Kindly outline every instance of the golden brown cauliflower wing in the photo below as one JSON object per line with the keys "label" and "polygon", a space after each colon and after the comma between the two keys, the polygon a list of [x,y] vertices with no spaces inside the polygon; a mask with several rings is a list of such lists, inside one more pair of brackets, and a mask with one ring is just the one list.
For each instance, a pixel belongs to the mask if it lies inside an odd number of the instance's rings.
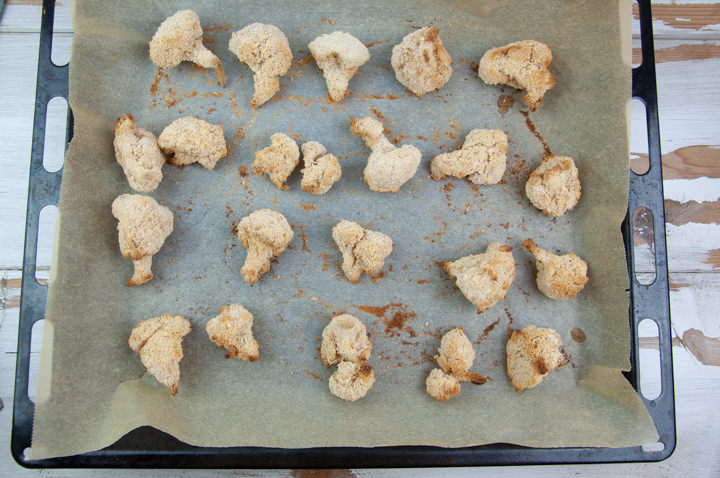
{"label": "golden brown cauliflower wing", "polygon": [[183,337],[189,333],[191,329],[189,321],[182,315],[172,316],[174,315],[165,314],[160,317],[152,318],[139,322],[130,335],[128,343],[132,350],[139,353],[143,364],[149,373],[155,377],[158,381],[168,387],[172,396],[177,393],[180,376],[179,363],[183,357],[182,344]]}
{"label": "golden brown cauliflower wing", "polygon": [[531,111],[535,111],[542,101],[546,91],[555,85],[555,79],[548,68],[552,60],[552,53],[549,45],[533,40],[526,40],[513,43],[487,51],[480,61],[478,71],[480,78],[489,85],[504,84],[520,90],[526,90],[526,94],[522,99],[527,101]]}
{"label": "golden brown cauliflower wing", "polygon": [[488,247],[485,253],[463,257],[456,261],[443,263],[443,267],[451,276],[456,278],[456,284],[466,298],[477,307],[478,313],[482,313],[495,305],[498,301],[503,299],[515,276],[515,262],[511,253],[512,247],[493,241]]}
{"label": "golden brown cauliflower wing", "polygon": [[454,396],[458,395],[461,391],[461,386],[457,378],[444,372],[444,371],[438,368],[434,368],[430,373],[426,379],[426,393],[427,393],[438,401],[444,401]]}
{"label": "golden brown cauliflower wing", "polygon": [[330,323],[326,326],[322,333],[321,358],[326,366],[333,365],[342,361],[357,362],[363,362],[368,360],[372,349],[372,345],[368,338],[365,326],[360,320],[350,314],[343,314],[333,318]]}
{"label": "golden brown cauliflower wing", "polygon": [[391,63],[398,81],[415,94],[419,96],[442,87],[449,79],[452,73],[452,59],[439,38],[439,30],[435,27],[427,26],[405,36],[400,44],[393,47],[391,59]]}
{"label": "golden brown cauliflower wing", "polygon": [[538,247],[531,238],[522,241],[522,246],[535,256],[537,268],[537,284],[540,291],[548,297],[555,300],[564,300],[575,297],[584,287],[588,281],[587,272],[588,266],[586,262],[572,252],[564,255],[559,256]]}
{"label": "golden brown cauliflower wing", "polygon": [[355,37],[345,32],[337,31],[330,34],[322,34],[309,43],[308,47],[318,66],[322,70],[325,77],[330,98],[336,102],[342,101],[346,94],[349,82],[359,67],[370,59],[370,55],[366,46]]}
{"label": "golden brown cauliflower wing", "polygon": [[302,144],[301,149],[303,154],[304,168],[300,171],[303,175],[301,182],[302,191],[312,194],[324,194],[331,188],[334,183],[340,179],[342,172],[340,165],[336,157],[331,154],[327,154],[326,148],[318,142],[314,141],[310,141]]}
{"label": "golden brown cauliflower wing", "polygon": [[447,176],[451,176],[459,178],[468,177],[473,183],[486,185],[495,184],[501,180],[506,168],[506,155],[508,148],[508,141],[507,134],[500,130],[489,130],[473,129],[466,137],[462,148],[453,152],[440,154],[431,161],[431,173],[433,179],[440,180]]}
{"label": "golden brown cauliflower wing", "polygon": [[127,283],[128,287],[139,285],[149,281],[153,276],[151,270],[152,256],[158,252],[173,229],[173,214],[168,208],[159,204],[152,198],[148,196],[123,194],[115,199],[112,204],[112,214],[118,221],[119,244],[121,252],[125,258],[132,259],[135,271],[133,276]]}
{"label": "golden brown cauliflower wing", "polygon": [[215,69],[220,85],[224,88],[224,79],[222,63],[220,59],[203,45],[202,40],[203,33],[198,16],[193,10],[180,10],[162,22],[150,42],[150,59],[157,66],[161,68],[169,68],[177,66],[183,61],[190,61],[202,67]]}
{"label": "golden brown cauliflower wing", "polygon": [[284,184],[299,162],[300,152],[297,143],[290,137],[282,133],[276,133],[270,136],[271,141],[271,145],[255,153],[255,159],[252,165],[254,171],[258,174],[267,174],[275,186],[282,190],[287,190],[290,188]]}
{"label": "golden brown cauliflower wing", "polygon": [[543,381],[549,372],[563,365],[564,357],[561,349],[562,345],[560,337],[554,330],[547,328],[539,328],[533,325],[528,325],[522,330],[514,329],[506,345],[507,359],[507,373],[516,391],[534,387]]}
{"label": "golden brown cauliflower wing", "polygon": [[292,55],[287,38],[277,26],[258,23],[253,23],[240,30],[233,33],[229,45],[230,51],[236,55],[241,62],[246,63],[254,73],[254,83],[255,91],[250,105],[254,110],[272,98],[279,89],[279,77],[285,74],[291,66]]}
{"label": "golden brown cauliflower wing", "polygon": [[375,377],[372,367],[363,362],[358,363],[354,362],[342,361],[338,366],[337,370],[333,373],[329,380],[329,387],[332,394],[346,401],[355,401],[366,396],[367,392],[371,389],[375,381]]}
{"label": "golden brown cauliflower wing", "polygon": [[135,119],[130,113],[117,119],[115,128],[113,145],[117,162],[121,165],[131,188],[138,192],[148,192],[156,189],[162,178],[162,173],[161,169],[166,160],[157,143],[157,139],[151,132],[136,126]]}
{"label": "golden brown cauliflower wing", "polygon": [[206,332],[211,341],[224,348],[228,351],[224,358],[235,358],[246,361],[255,361],[259,358],[258,344],[252,333],[253,315],[240,304],[235,303],[228,306],[223,306],[220,310],[220,314],[206,323]]}
{"label": "golden brown cauliflower wing", "polygon": [[368,159],[367,165],[364,171],[364,178],[371,190],[379,192],[395,192],[416,173],[421,157],[421,153],[415,146],[405,145],[399,148],[390,143],[384,135],[382,123],[367,116],[360,120],[351,115],[350,122],[352,134],[360,137],[372,151]]}
{"label": "golden brown cauliflower wing", "polygon": [[391,238],[384,234],[366,229],[352,221],[343,220],[331,229],[333,237],[343,256],[342,270],[351,282],[357,282],[364,271],[372,276],[378,274],[384,266],[384,260],[392,251],[393,243]]}
{"label": "golden brown cauliflower wing", "polygon": [[188,116],[175,120],[163,130],[158,139],[158,143],[163,152],[171,156],[168,163],[180,166],[197,162],[209,170],[214,168],[219,159],[227,155],[227,147],[222,127],[191,116]]}
{"label": "golden brown cauliflower wing", "polygon": [[247,249],[247,257],[241,271],[242,276],[247,283],[254,284],[262,275],[270,270],[270,261],[273,257],[277,257],[284,251],[294,234],[287,220],[281,213],[266,209],[261,209],[250,214],[242,219],[239,224],[237,236],[242,245]]}
{"label": "golden brown cauliflower wing", "polygon": [[573,158],[564,156],[547,156],[542,162],[530,175],[525,187],[526,195],[534,206],[549,216],[562,216],[565,212],[574,208],[581,195],[581,187],[577,170]]}

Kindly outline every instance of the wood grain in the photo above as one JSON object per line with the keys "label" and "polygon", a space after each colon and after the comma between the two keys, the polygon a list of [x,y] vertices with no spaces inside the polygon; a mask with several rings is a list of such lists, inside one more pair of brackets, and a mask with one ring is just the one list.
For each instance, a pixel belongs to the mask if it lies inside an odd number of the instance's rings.
{"label": "wood grain", "polygon": [[[705,4],[677,5],[652,5],[652,12],[653,18],[672,28],[692,30],[699,30],[710,25],[715,25],[720,24],[720,5],[716,4],[707,3]],[[634,18],[639,19],[639,13],[637,4],[633,4],[633,14]]]}

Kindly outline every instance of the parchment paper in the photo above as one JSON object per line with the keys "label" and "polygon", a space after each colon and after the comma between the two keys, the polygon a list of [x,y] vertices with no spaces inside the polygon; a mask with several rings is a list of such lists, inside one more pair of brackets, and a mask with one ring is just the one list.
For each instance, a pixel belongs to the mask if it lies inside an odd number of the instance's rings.
{"label": "parchment paper", "polygon": [[[614,2],[545,0],[489,2],[199,2],[87,1],[74,3],[70,103],[75,116],[75,135],[67,155],[59,209],[58,239],[51,280],[32,451],[33,458],[74,454],[105,447],[136,427],[149,424],[194,445],[295,447],[418,444],[454,447],[503,441],[532,446],[626,446],[656,441],[656,432],[639,398],[620,373],[629,368],[627,272],[620,226],[627,206],[628,147],[625,112],[630,90],[630,68],[622,59],[619,8]],[[133,266],[120,255],[110,204],[117,195],[132,192],[114,158],[112,146],[114,119],[129,112],[156,135],[175,118],[190,114],[224,125],[231,152],[210,172],[199,166],[164,167],[164,179],[152,196],[175,212],[175,229],[153,262],[154,280],[140,287],[126,288]],[[247,175],[256,150],[266,146],[273,132],[291,133],[299,142],[318,140],[341,159],[343,178],[323,197],[301,193],[297,171],[289,182],[291,191],[278,191],[266,177]],[[331,373],[318,358],[321,332],[333,315],[346,311],[360,317],[371,333],[376,384],[365,399],[349,404],[329,394],[327,380]],[[543,41],[553,48],[552,71],[558,80],[538,111],[526,117],[521,92],[485,85],[476,77],[476,62],[488,48],[527,38]],[[227,50],[230,33],[256,21],[275,24],[287,34],[295,59],[277,97],[254,112],[248,106],[253,89],[250,71]],[[369,150],[348,131],[350,115],[382,118],[392,140],[417,145],[424,157],[417,175],[396,194],[371,193],[361,177]],[[518,272],[505,300],[480,316],[436,263],[480,252],[493,240],[512,245]],[[209,47],[223,59],[228,85],[221,90],[214,75],[185,64],[160,74],[148,59],[148,42],[161,21],[183,7],[198,11]],[[501,128],[509,134],[508,170],[501,185],[475,187],[465,180],[432,181],[427,166],[434,155],[457,148],[472,128]],[[392,46],[418,26],[438,25],[443,43],[454,59],[452,79],[439,91],[417,99],[397,82],[389,65]],[[126,341],[136,322],[165,313],[186,314],[194,329],[184,340],[179,393],[175,397],[148,375]],[[532,324],[553,327],[561,336],[571,361],[534,388],[516,394],[505,374],[506,330]],[[295,236],[288,249],[256,285],[248,286],[238,273],[246,255],[232,231],[245,214],[264,207],[280,210],[294,226]],[[523,194],[527,174],[540,163],[544,150],[531,125],[554,153],[575,157],[584,193],[576,209],[562,218],[550,219],[531,206]],[[461,395],[441,404],[424,393],[424,381],[443,332],[461,324],[478,352],[473,370],[490,377],[483,387],[464,383]],[[351,94],[342,104],[329,104],[324,80],[305,47],[317,34],[346,30],[370,45],[371,58],[350,83]],[[352,284],[342,275],[330,228],[345,217],[392,236],[395,247],[381,276]],[[557,302],[546,298],[535,288],[535,261],[519,245],[527,236],[554,252],[574,251],[589,263],[590,282],[576,300]],[[205,336],[204,325],[223,305],[240,301],[254,314],[261,359],[253,364],[229,359]]]}

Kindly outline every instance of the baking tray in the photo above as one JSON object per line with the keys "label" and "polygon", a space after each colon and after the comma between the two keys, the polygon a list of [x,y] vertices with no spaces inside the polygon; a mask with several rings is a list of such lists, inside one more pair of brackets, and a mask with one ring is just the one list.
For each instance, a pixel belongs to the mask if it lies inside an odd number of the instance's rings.
{"label": "baking tray", "polygon": [[[632,71],[632,96],[646,105],[650,169],[643,175],[630,172],[628,213],[622,227],[627,254],[630,289],[631,371],[624,374],[637,391],[640,382],[638,324],[643,319],[655,320],[659,331],[661,394],[653,401],[640,396],[657,427],[660,446],[650,449],[639,446],[622,448],[531,448],[508,444],[497,444],[460,448],[447,448],[423,446],[402,446],[367,448],[341,447],[290,449],[252,447],[211,448],[188,445],[161,431],[146,426],[134,430],[109,447],[95,452],[72,456],[38,460],[25,459],[25,450],[31,446],[34,406],[28,395],[31,331],[35,322],[44,318],[48,288],[35,280],[39,214],[45,205],[57,205],[63,170],[51,173],[42,167],[47,103],[54,97],[69,98],[68,65],[59,67],[50,62],[55,1],[44,0],[41,26],[26,227],[15,383],[11,451],[15,460],[26,468],[328,468],[407,467],[638,462],[659,461],[671,456],[676,444],[669,296],[661,160],[651,10],[650,0],[638,0],[641,27],[642,63]],[[656,277],[651,285],[640,284],[635,277],[632,212],[643,205],[653,213]],[[68,111],[66,141],[70,141],[73,129],[72,111]]]}

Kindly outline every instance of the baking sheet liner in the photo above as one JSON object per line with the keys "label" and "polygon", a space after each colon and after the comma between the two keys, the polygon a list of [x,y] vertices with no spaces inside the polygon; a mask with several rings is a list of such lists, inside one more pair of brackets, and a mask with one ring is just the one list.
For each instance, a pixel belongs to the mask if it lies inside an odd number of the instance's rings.
{"label": "baking sheet liner", "polygon": [[[106,447],[137,426],[152,425],[192,445],[282,447],[416,445],[459,447],[500,441],[538,447],[638,445],[658,438],[648,413],[620,371],[629,369],[627,270],[620,228],[627,207],[628,159],[626,107],[630,94],[630,67],[621,54],[620,13],[630,2],[547,0],[488,2],[282,2],[107,2],[79,0],[73,6],[74,37],[70,76],[75,133],[66,157],[59,209],[56,250],[49,292],[32,449],[33,459],[75,454]],[[140,287],[125,288],[133,266],[120,255],[110,204],[117,195],[132,192],[114,158],[112,143],[115,118],[130,112],[141,126],[157,134],[174,119],[190,114],[224,126],[230,153],[210,172],[197,165],[163,167],[164,179],[152,196],[175,212],[175,229],[153,262],[154,280]],[[370,361],[378,380],[365,399],[349,404],[329,394],[327,380],[331,373],[319,360],[320,333],[333,315],[349,311],[365,323],[375,346]],[[276,131],[290,134],[299,142],[318,140],[341,160],[343,177],[324,197],[302,193],[298,171],[289,179],[290,191],[279,191],[267,178],[250,174],[253,156]],[[527,38],[545,42],[553,48],[552,72],[558,80],[537,112],[528,114],[520,91],[484,85],[476,76],[477,61],[488,48]],[[252,22],[273,23],[287,34],[295,60],[276,97],[256,111],[249,109],[253,74],[226,49],[231,33]],[[479,316],[437,263],[482,251],[493,240],[512,245],[518,272],[505,300]],[[508,168],[501,185],[475,187],[465,180],[434,181],[429,176],[429,160],[439,153],[457,148],[472,128],[501,128],[509,134]],[[349,115],[378,117],[393,142],[416,145],[424,155],[419,171],[397,194],[371,193],[361,177],[369,150],[349,132]],[[418,99],[397,82],[389,65],[392,46],[417,27],[435,24],[454,61],[452,79],[440,90]],[[183,8],[195,8],[205,31],[205,44],[224,61],[227,86],[220,89],[214,74],[186,64],[159,72],[148,59],[148,42],[161,20]],[[175,397],[148,375],[126,341],[136,322],[165,313],[186,315],[194,328],[184,341],[179,392]],[[532,324],[553,327],[561,336],[570,361],[535,388],[516,394],[506,377],[504,348],[509,329]],[[296,234],[288,249],[255,286],[246,285],[239,272],[246,255],[232,231],[241,217],[265,206],[285,214]],[[528,176],[547,150],[575,158],[584,190],[577,208],[563,217],[552,219],[534,210],[522,193]],[[464,384],[461,395],[441,404],[424,393],[424,381],[443,332],[462,325],[478,353],[473,370],[490,378],[485,385]],[[350,32],[370,47],[371,59],[350,82],[351,95],[339,104],[329,103],[325,83],[305,45],[318,35],[338,30]],[[340,255],[332,242],[331,227],[345,218],[392,236],[395,246],[381,275],[350,284],[339,269]],[[576,300],[554,302],[537,292],[534,259],[519,245],[527,236],[554,252],[574,251],[589,263],[590,282]],[[255,316],[254,333],[260,345],[260,360],[253,364],[229,359],[207,337],[203,327],[223,305],[242,302]]]}

